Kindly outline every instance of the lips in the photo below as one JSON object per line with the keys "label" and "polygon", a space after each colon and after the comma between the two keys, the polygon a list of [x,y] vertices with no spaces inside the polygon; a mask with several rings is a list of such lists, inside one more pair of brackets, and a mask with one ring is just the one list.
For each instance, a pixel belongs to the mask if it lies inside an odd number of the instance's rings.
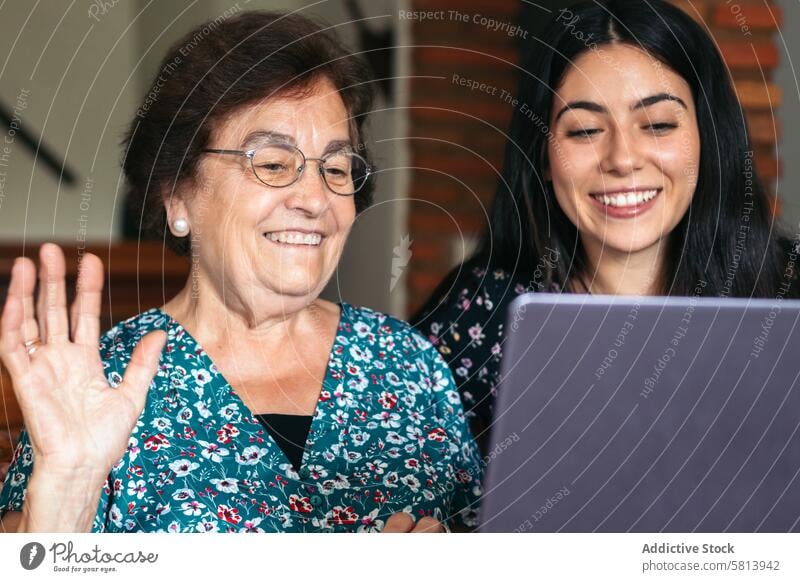
{"label": "lips", "polygon": [[628,218],[636,216],[651,208],[663,189],[659,188],[638,188],[632,189],[609,191],[590,193],[590,197],[595,205],[609,216],[620,218]]}
{"label": "lips", "polygon": [[264,237],[273,242],[278,244],[296,246],[316,247],[320,245],[324,237],[320,232],[292,230],[265,232]]}

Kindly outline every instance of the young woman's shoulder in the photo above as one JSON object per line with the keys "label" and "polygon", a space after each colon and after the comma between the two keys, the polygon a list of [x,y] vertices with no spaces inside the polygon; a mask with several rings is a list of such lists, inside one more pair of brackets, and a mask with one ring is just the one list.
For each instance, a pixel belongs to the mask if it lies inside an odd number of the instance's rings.
{"label": "young woman's shoulder", "polygon": [[490,426],[496,385],[498,384],[504,337],[504,329],[509,304],[522,293],[537,289],[526,277],[503,268],[489,267],[470,261],[457,268],[448,275],[433,294],[425,306],[412,317],[412,323],[440,353],[450,368],[458,386],[461,398],[473,427],[473,432],[479,441],[484,428]]}

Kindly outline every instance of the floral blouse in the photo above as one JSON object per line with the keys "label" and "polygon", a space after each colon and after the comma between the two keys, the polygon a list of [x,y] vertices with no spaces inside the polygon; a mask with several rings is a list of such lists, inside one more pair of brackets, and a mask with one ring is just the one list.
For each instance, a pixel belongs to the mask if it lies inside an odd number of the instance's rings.
{"label": "floral blouse", "polygon": [[[431,344],[407,324],[382,313],[341,303],[341,317],[299,472],[294,469],[282,451],[220,373],[204,350],[178,322],[156,307],[119,324],[103,335],[100,345],[102,363],[111,387],[118,386],[134,347],[143,335],[158,328],[167,331],[168,338],[144,409],[130,437],[127,451],[107,476],[93,525],[92,532],[257,532],[380,531],[391,513],[407,511],[417,519],[430,515],[450,527],[456,523],[474,527],[481,488],[481,460],[470,433],[450,371]],[[0,495],[0,516],[7,510],[21,510],[34,459],[27,433],[23,431]]]}
{"label": "floral blouse", "polygon": [[[522,293],[542,290],[539,282],[500,268],[487,268],[468,261],[460,269],[461,273],[453,272],[444,280],[445,291],[436,293],[412,320],[414,324],[438,350],[447,362],[455,378],[473,432],[481,445],[487,445],[488,429],[491,425],[503,351],[504,331],[509,304]],[[547,291],[558,292],[558,288],[554,286]]]}

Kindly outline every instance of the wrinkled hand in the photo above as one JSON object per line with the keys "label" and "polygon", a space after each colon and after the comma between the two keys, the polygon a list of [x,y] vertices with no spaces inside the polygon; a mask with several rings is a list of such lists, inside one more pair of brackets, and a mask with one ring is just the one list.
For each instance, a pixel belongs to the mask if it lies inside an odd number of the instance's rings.
{"label": "wrinkled hand", "polygon": [[134,351],[121,384],[114,390],[108,384],[99,355],[100,313],[103,282],[103,265],[99,258],[91,254],[84,255],[79,271],[76,297],[68,317],[66,305],[65,263],[62,248],[48,242],[40,248],[39,292],[34,308],[35,266],[30,259],[18,258],[13,265],[9,289],[0,324],[0,358],[11,376],[14,392],[21,408],[33,451],[37,470],[56,475],[87,471],[92,475],[105,475],[124,453],[135,423],[144,407],[149,385],[155,373],[166,336],[163,331],[154,332],[144,337]]}
{"label": "wrinkled hand", "polygon": [[434,518],[430,517],[424,517],[415,523],[411,515],[405,512],[398,512],[391,515],[388,519],[381,533],[444,533],[445,530],[441,523]]}

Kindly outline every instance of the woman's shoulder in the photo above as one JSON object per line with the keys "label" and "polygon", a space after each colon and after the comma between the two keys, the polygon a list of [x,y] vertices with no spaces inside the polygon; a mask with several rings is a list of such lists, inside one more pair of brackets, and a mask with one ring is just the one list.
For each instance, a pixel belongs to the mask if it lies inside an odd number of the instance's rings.
{"label": "woman's shoulder", "polygon": [[423,307],[418,310],[411,320],[414,325],[419,326],[434,313],[445,313],[462,315],[502,311],[517,297],[525,293],[543,290],[534,275],[501,267],[482,264],[473,260],[459,265],[448,274]]}

